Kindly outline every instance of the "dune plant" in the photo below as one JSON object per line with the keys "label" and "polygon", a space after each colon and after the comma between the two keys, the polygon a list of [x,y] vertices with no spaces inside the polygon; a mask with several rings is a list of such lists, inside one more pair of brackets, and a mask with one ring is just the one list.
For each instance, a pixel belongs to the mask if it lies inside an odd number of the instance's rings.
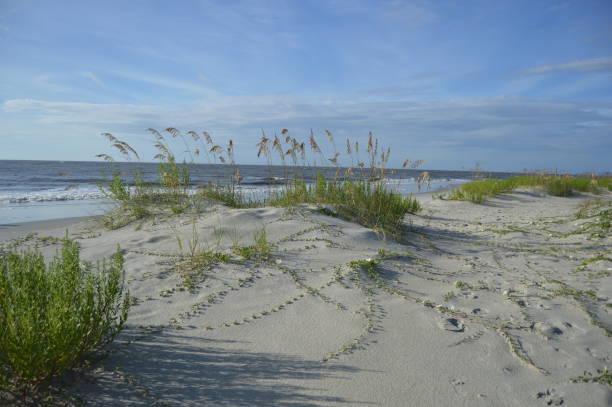
{"label": "dune plant", "polygon": [[[154,145],[158,152],[155,157],[159,162],[156,180],[144,180],[142,173],[138,169],[120,172],[112,168],[110,180],[103,173],[103,181],[99,183],[99,188],[104,195],[117,202],[119,206],[116,211],[105,218],[105,225],[111,228],[117,228],[136,220],[147,217],[152,214],[152,208],[166,206],[175,214],[182,213],[191,203],[189,199],[189,189],[191,185],[189,165],[185,160],[179,164],[166,139],[159,131],[149,127],[148,131],[153,135],[155,141]],[[109,133],[101,133],[122,156],[128,162],[140,161],[140,156],[127,142],[120,140]],[[177,129],[170,127],[165,130],[173,138],[180,137],[187,148],[187,140]],[[98,153],[97,157],[109,162],[115,161],[112,156]],[[199,153],[199,149],[187,149],[188,154],[192,158]],[[200,140],[196,133],[197,138],[192,136],[192,139]]]}
{"label": "dune plant", "polygon": [[202,240],[198,231],[195,217],[192,221],[191,237],[185,242],[181,237],[180,231],[174,226],[170,226],[173,230],[176,238],[180,254],[180,260],[175,264],[174,268],[180,275],[184,286],[189,290],[194,290],[203,279],[205,273],[211,266],[215,264],[228,262],[231,259],[229,255],[218,250],[223,233],[215,231],[217,237],[216,246],[211,248],[206,240]]}
{"label": "dune plant", "polygon": [[410,196],[405,196],[387,189],[382,181],[356,180],[347,179],[334,181],[333,179],[328,180],[319,172],[313,185],[307,185],[302,179],[295,179],[294,182],[270,197],[266,204],[274,206],[288,206],[303,203],[326,204],[331,205],[335,214],[340,217],[363,225],[372,228],[392,233],[398,232],[404,217],[409,213],[416,213],[421,210],[420,203]]}
{"label": "dune plant", "polygon": [[605,177],[560,175],[541,173],[508,177],[504,179],[477,179],[461,185],[450,192],[449,199],[470,201],[476,203],[482,203],[487,199],[496,195],[514,190],[520,187],[538,187],[543,188],[549,195],[564,197],[571,196],[578,192],[585,192],[598,193],[600,189],[608,187],[611,177]]}
{"label": "dune plant", "polygon": [[[333,155],[328,157],[318,143],[312,130],[307,143],[299,141],[290,135],[288,129],[282,129],[280,137],[276,134],[270,139],[262,129],[262,135],[257,145],[257,156],[265,159],[268,169],[270,184],[283,184],[280,189],[270,189],[267,196],[261,199],[247,198],[240,186],[242,177],[234,159],[234,145],[231,139],[226,148],[214,143],[210,135],[204,131],[202,138],[194,131],[187,132],[192,142],[202,142],[208,161],[232,166],[232,176],[224,183],[199,185],[196,196],[200,198],[218,201],[234,208],[243,208],[267,205],[278,206],[289,206],[305,203],[332,206],[337,216],[386,232],[397,233],[406,214],[418,212],[421,208],[417,201],[410,196],[404,196],[394,191],[385,178],[391,153],[391,148],[383,148],[370,131],[365,149],[366,160],[361,162],[359,143],[346,140],[346,155],[352,164],[356,162],[358,170],[352,167],[344,168],[340,165],[341,152],[337,150],[333,133],[325,129],[326,136],[333,148]],[[188,163],[179,164],[163,135],[154,129],[147,129],[155,137],[155,146],[159,152],[155,157],[160,161],[157,181],[144,182],[139,174],[132,174],[133,186],[117,172],[100,187],[106,194],[120,203],[121,207],[109,224],[120,227],[133,219],[145,217],[152,213],[152,209],[159,209],[161,204],[168,205],[174,214],[183,213],[191,185]],[[128,160],[141,159],[131,146],[108,133],[103,133],[113,146]],[[188,138],[175,128],[166,128],[172,138],[181,138],[193,161],[200,153],[199,148],[189,149]],[[419,187],[430,182],[429,175],[425,170],[418,178],[417,182]],[[283,176],[282,183],[274,176],[273,165],[281,165]],[[308,169],[312,172],[313,184],[307,184],[305,180]],[[423,161],[413,161],[410,168],[417,168]],[[112,162],[112,157],[100,153],[100,157]],[[322,169],[334,174],[328,178],[324,177]],[[404,160],[403,168],[412,161]],[[316,166],[330,164],[331,168]],[[310,158],[306,150],[310,146]]]}
{"label": "dune plant", "polygon": [[236,183],[231,183],[227,185],[217,184],[206,185],[198,187],[198,196],[204,198],[220,202],[229,207],[234,208],[250,208],[259,206],[261,204],[253,199],[247,198],[243,192],[239,189],[237,187]]}
{"label": "dune plant", "polygon": [[[310,166],[315,181],[311,184],[307,184],[304,179],[306,157],[305,144],[289,137],[285,139],[289,147],[286,154],[300,155],[303,164],[301,174],[294,170],[292,182],[287,182],[284,188],[270,193],[264,204],[275,206],[288,206],[304,203],[310,203],[333,206],[333,212],[338,216],[351,221],[355,221],[365,226],[394,234],[398,234],[404,216],[409,213],[417,213],[421,208],[418,202],[410,196],[403,196],[388,186],[385,176],[388,171],[386,167],[390,158],[391,148],[383,149],[370,131],[366,147],[367,163],[359,159],[359,142],[346,141],[346,154],[351,163],[357,163],[357,171],[352,166],[344,169],[340,165],[341,153],[337,150],[332,132],[325,129],[326,136],[333,148],[333,157],[326,158],[312,131],[309,138],[310,152],[315,156],[312,160],[315,166]],[[333,165],[333,177],[326,178],[320,168],[316,167],[318,156],[321,163],[328,162]],[[428,172],[423,172],[417,180],[419,187],[423,184],[429,185],[430,180]],[[258,144],[261,153],[265,153],[268,140],[264,135]],[[412,163],[412,169],[417,168],[423,161],[419,160]],[[405,160],[403,165],[404,169],[411,161]],[[269,156],[265,156],[270,167],[271,163]],[[293,159],[294,167],[297,160]]]}
{"label": "dune plant", "polygon": [[272,249],[267,236],[267,232],[264,225],[256,231],[253,238],[254,245],[243,247],[239,247],[236,243],[233,247],[233,250],[238,254],[246,259],[253,259],[264,262],[268,261],[270,258]]}
{"label": "dune plant", "polygon": [[[311,203],[332,206],[334,214],[350,221],[355,221],[365,226],[394,234],[398,233],[404,216],[408,213],[417,213],[421,208],[418,202],[410,196],[403,196],[389,188],[385,179],[386,169],[391,153],[391,148],[383,149],[370,131],[366,146],[367,162],[361,161],[359,156],[360,150],[358,141],[353,144],[349,139],[346,143],[346,154],[351,163],[357,163],[358,173],[352,166],[344,169],[340,165],[341,152],[337,151],[332,131],[324,130],[327,138],[333,147],[333,157],[326,158],[312,130],[308,142],[313,156],[311,170],[315,171],[314,182],[309,185],[304,180],[306,161],[311,162],[306,157],[305,144],[287,136],[285,140],[290,148],[285,153],[293,156],[294,169],[298,152],[302,161],[302,172],[293,171],[293,182],[287,182],[284,189],[270,193],[264,204],[275,206],[288,206],[304,203]],[[333,166],[333,177],[326,178],[320,168],[315,167],[319,156],[321,163],[330,162]],[[429,185],[430,180],[428,172],[423,172],[417,180],[419,187],[423,184]],[[258,144],[261,153],[265,153],[268,141],[264,135]],[[423,161],[413,161],[411,167],[416,169]],[[406,159],[403,168],[412,162]],[[268,166],[272,164],[267,154]]]}
{"label": "dune plant", "polygon": [[129,311],[129,293],[124,287],[123,257],[119,248],[109,261],[99,262],[95,270],[81,263],[77,244],[66,237],[59,253],[46,265],[42,253],[29,251],[10,251],[0,255],[0,384],[5,391],[25,400],[27,394],[38,391],[51,378],[79,365],[108,345],[123,328]]}

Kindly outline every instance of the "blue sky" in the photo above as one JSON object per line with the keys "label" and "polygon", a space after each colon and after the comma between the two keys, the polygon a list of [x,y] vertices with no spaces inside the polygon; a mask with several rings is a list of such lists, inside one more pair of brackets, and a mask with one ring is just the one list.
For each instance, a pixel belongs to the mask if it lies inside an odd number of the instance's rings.
{"label": "blue sky", "polygon": [[305,139],[312,128],[322,142],[325,128],[333,132],[337,142],[366,140],[369,130],[393,151],[390,164],[397,167],[405,158],[424,159],[429,169],[470,169],[477,163],[486,170],[557,169],[563,171],[612,171],[612,1],[546,1],[468,1],[299,0],[289,1],[54,1],[0,0],[0,159],[94,160],[94,154],[111,152],[100,132],[110,132],[132,144],[147,161],[155,154],[146,128],[176,127],[183,130],[208,131],[220,145],[233,138],[239,163],[258,163],[255,145],[263,128],[269,135],[287,127],[295,138]]}

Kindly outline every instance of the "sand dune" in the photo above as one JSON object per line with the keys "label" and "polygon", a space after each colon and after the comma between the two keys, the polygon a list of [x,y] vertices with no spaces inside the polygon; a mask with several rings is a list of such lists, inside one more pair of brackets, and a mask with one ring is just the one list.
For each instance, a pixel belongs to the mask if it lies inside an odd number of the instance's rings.
{"label": "sand dune", "polygon": [[[195,218],[188,216],[161,218],[111,231],[102,230],[93,219],[0,228],[0,239],[7,241],[30,229],[39,233],[23,245],[38,244],[45,253],[52,254],[58,244],[42,236],[64,236],[66,226],[81,245],[83,260],[94,260],[111,255],[118,245],[126,252],[126,280],[135,299],[127,326],[114,343],[109,358],[70,387],[91,405],[152,406],[321,406],[326,405],[367,406],[603,406],[612,403],[609,384],[576,380],[585,373],[612,366],[611,259],[609,230],[597,228],[597,217],[576,218],[576,211],[587,201],[598,200],[583,212],[591,215],[611,206],[612,194],[559,199],[526,190],[494,198],[483,205],[421,197],[424,213],[405,218],[410,231],[402,242],[386,239],[361,226],[322,214],[309,207],[235,210],[213,205]],[[231,254],[231,260],[192,270],[203,272],[193,290],[186,289],[178,271],[188,269],[187,245],[197,235],[199,249]],[[254,235],[264,227],[271,250],[269,259],[244,259],[230,247],[254,245]],[[377,263],[373,274],[352,262],[367,259]]]}

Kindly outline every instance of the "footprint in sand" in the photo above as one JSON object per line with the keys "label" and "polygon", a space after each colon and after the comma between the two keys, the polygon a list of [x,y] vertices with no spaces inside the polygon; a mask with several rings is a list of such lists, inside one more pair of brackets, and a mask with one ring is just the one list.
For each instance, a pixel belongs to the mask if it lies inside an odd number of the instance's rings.
{"label": "footprint in sand", "polygon": [[450,378],[450,383],[453,387],[454,391],[458,394],[459,394],[464,396],[468,394],[460,387],[464,385],[465,385],[466,381],[464,378]]}
{"label": "footprint in sand", "polygon": [[563,331],[559,328],[548,323],[544,322],[536,322],[534,325],[534,330],[537,332],[547,340],[557,338],[558,336],[563,334]]}
{"label": "footprint in sand", "polygon": [[555,389],[548,389],[537,393],[536,398],[543,401],[545,405],[554,406],[559,406],[564,404],[564,400],[562,396],[557,395]]}
{"label": "footprint in sand", "polygon": [[446,319],[442,319],[439,323],[440,328],[450,331],[455,332],[463,332],[464,330],[464,325],[460,321],[455,318],[444,318]]}

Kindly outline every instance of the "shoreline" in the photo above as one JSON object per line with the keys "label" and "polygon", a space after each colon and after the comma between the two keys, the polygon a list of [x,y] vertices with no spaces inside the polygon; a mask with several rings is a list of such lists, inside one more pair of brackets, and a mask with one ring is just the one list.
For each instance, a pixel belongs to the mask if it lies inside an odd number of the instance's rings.
{"label": "shoreline", "polygon": [[[55,219],[25,222],[10,224],[0,224],[0,241],[7,239],[12,239],[32,233],[45,233],[45,235],[51,235],[56,237],[63,237],[65,233],[66,229],[70,229],[81,223],[95,220],[96,216],[81,216],[79,217],[74,217]],[[58,231],[62,233],[58,236]]]}
{"label": "shoreline", "polygon": [[[45,229],[52,227],[54,227],[56,222],[58,227],[64,225],[69,226],[80,220],[93,219],[101,215],[108,213],[109,211],[93,215],[77,216],[56,218],[18,222],[10,222],[0,223],[0,239],[4,231],[8,229],[19,228],[23,230],[25,234],[31,232],[37,227],[36,224],[40,224],[40,228]],[[434,191],[429,191],[404,194],[404,196],[411,196],[415,198],[420,198],[420,201],[425,202],[432,200],[433,195],[444,193],[453,189],[453,187],[446,188],[441,188]],[[94,202],[98,203],[98,199]],[[107,205],[111,205],[108,202]]]}
{"label": "shoreline", "polygon": [[[611,331],[612,263],[609,259],[610,233],[597,227],[597,212],[612,207],[612,193],[596,196],[585,194],[570,199],[519,191],[492,198],[484,205],[431,198],[441,191],[413,194],[424,206],[422,214],[406,216],[410,231],[404,243],[381,237],[365,227],[313,211],[306,207],[237,209],[209,206],[197,217],[178,215],[112,230],[94,229],[94,217],[69,218],[0,226],[0,244],[27,232],[62,237],[67,228],[80,245],[83,260],[94,262],[108,257],[120,246],[125,254],[126,281],[134,302],[124,331],[118,336],[107,359],[67,390],[93,406],[116,405],[260,405],[299,404],[317,406],[365,404],[399,406],[413,405],[536,406],[559,403],[566,405],[604,405],[612,400],[609,385],[577,380],[586,371],[595,375],[612,361]],[[231,260],[195,267],[195,287],[187,288],[179,270],[189,270],[189,255],[178,246],[197,237],[198,249],[228,254]],[[245,258],[232,248],[254,246],[255,235],[265,227],[269,259]],[[34,238],[19,247],[34,247],[51,256],[59,246],[56,241]],[[375,273],[368,273],[361,265],[375,259]],[[588,200],[587,217],[577,218],[576,213]]]}

